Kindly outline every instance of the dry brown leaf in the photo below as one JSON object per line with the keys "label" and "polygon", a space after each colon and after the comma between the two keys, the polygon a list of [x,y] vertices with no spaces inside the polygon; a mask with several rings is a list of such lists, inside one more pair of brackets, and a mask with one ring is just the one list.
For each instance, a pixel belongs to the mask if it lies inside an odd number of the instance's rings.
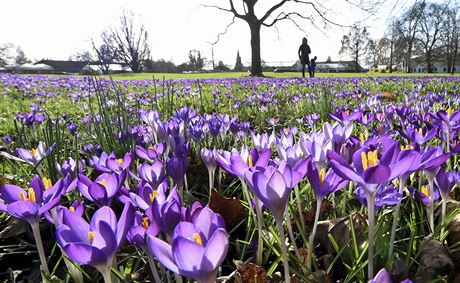
{"label": "dry brown leaf", "polygon": [[215,212],[220,214],[224,219],[227,230],[231,229],[246,218],[246,211],[244,207],[238,199],[232,199],[223,197],[217,192],[214,189],[211,194],[211,198],[209,203],[209,207]]}

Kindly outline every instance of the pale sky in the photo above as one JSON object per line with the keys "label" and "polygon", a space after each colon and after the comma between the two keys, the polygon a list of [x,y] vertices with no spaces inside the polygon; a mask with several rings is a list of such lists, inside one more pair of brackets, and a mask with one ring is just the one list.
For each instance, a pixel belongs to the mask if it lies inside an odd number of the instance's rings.
{"label": "pale sky", "polygon": [[[227,13],[199,6],[205,3],[228,7],[228,0],[133,0],[129,1],[117,0],[81,0],[77,1],[59,0],[0,0],[0,43],[10,43],[22,47],[28,57],[34,60],[39,60],[43,58],[66,60],[77,52],[90,49],[90,38],[97,38],[102,30],[116,23],[123,9],[133,11],[144,24],[149,34],[149,42],[152,48],[152,58],[170,60],[177,64],[187,61],[189,49],[199,50],[204,57],[211,60],[211,46],[208,42],[214,42],[220,32],[224,31],[232,17]],[[304,27],[306,34],[286,20],[279,24],[277,28],[262,28],[262,42],[261,47],[262,59],[269,63],[283,62],[287,63],[294,62],[297,58],[297,50],[303,36],[307,36],[312,50],[312,56],[316,55],[319,61],[324,61],[330,55],[334,61],[339,59],[340,39],[348,30],[333,26],[320,32],[307,21],[298,22]],[[364,20],[364,24],[368,26],[374,38],[382,37],[387,21],[394,15],[398,15],[405,5],[410,5],[416,0],[387,0],[377,15],[371,16],[365,14],[357,8],[349,5],[343,0],[323,0],[324,5],[331,8],[330,18],[339,24],[349,25],[358,20]],[[238,49],[245,65],[250,63],[250,38],[249,29],[246,23],[237,19],[227,32],[214,47],[214,58],[216,63],[220,60],[233,67],[236,55]],[[261,12],[266,5],[277,3],[280,0],[259,0]],[[301,7],[298,11],[305,14],[313,11]]]}

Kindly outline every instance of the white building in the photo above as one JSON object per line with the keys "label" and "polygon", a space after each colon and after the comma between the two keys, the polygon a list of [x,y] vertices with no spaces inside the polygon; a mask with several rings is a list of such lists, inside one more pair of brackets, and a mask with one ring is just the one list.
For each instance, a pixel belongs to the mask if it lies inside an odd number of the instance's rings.
{"label": "white building", "polygon": [[[411,72],[416,73],[426,73],[427,71],[427,66],[425,61],[423,57],[417,57],[413,59],[411,68]],[[434,59],[433,66],[433,73],[446,73],[448,72],[448,68],[446,63],[438,59]],[[455,73],[460,73],[460,52],[455,59],[455,64],[453,69]]]}

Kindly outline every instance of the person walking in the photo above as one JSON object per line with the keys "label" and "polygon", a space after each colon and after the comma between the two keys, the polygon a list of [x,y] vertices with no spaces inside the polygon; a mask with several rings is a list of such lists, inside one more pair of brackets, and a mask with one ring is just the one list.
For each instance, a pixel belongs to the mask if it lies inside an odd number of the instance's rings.
{"label": "person walking", "polygon": [[305,70],[307,64],[308,66],[308,70],[311,78],[310,62],[309,55],[311,52],[310,45],[309,47],[307,38],[304,37],[302,40],[302,43],[299,48],[298,53],[299,58],[302,66],[302,75],[304,79],[305,77]]}
{"label": "person walking", "polygon": [[312,79],[315,75],[315,71],[316,65],[317,56],[313,56],[315,57],[311,59],[310,64],[310,69],[309,67],[310,72],[310,76]]}

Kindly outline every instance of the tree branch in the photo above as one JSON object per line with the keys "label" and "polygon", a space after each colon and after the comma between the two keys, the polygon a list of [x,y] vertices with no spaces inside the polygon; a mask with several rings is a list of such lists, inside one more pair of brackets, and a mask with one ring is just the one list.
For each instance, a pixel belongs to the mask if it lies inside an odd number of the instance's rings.
{"label": "tree branch", "polygon": [[276,10],[281,7],[286,3],[292,0],[282,0],[277,4],[271,7],[260,20],[260,23],[264,23],[264,22],[271,14],[272,13]]}

